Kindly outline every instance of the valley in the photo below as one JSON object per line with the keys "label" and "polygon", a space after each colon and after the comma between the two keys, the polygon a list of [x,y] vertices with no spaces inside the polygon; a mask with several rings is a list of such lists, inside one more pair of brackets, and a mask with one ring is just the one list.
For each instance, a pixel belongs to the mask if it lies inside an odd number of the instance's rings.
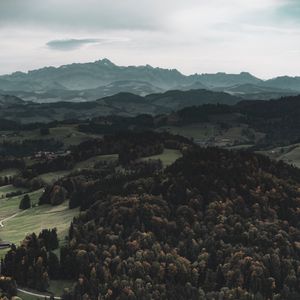
{"label": "valley", "polygon": [[[207,85],[216,79],[228,90],[189,90],[182,86],[182,90],[163,91],[163,87],[156,93],[139,95],[125,92],[87,102],[25,101],[14,96],[2,96],[0,117],[0,238],[3,246],[0,251],[2,272],[7,278],[16,278],[6,284],[23,299],[32,299],[33,295],[54,295],[63,299],[83,295],[113,295],[107,299],[125,298],[135,294],[139,300],[147,295],[159,299],[175,299],[179,295],[197,299],[203,294],[212,299],[224,294],[221,286],[226,285],[225,299],[238,299],[250,295],[254,297],[298,297],[299,291],[285,279],[299,267],[299,235],[298,204],[300,185],[300,126],[297,118],[300,112],[299,96],[289,96],[274,100],[244,100],[241,92],[232,93],[231,80],[244,80],[247,76],[203,76]],[[283,265],[288,264],[287,270],[280,266],[281,278],[265,260],[269,253]],[[256,279],[251,269],[261,273],[259,279],[266,288],[258,290],[255,286]],[[264,87],[258,92],[275,94]],[[237,277],[246,281],[241,289]],[[288,251],[294,255],[286,258],[283,251]]]}

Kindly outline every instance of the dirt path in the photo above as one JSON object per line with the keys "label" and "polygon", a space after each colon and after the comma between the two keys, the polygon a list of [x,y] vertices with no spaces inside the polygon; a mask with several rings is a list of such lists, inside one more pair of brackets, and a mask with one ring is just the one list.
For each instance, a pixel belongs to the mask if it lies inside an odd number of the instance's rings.
{"label": "dirt path", "polygon": [[0,220],[0,227],[3,228],[4,226],[3,222],[5,222],[17,216],[18,215],[19,215],[25,212],[27,210],[24,210],[24,211],[13,214],[13,215],[2,220]]}
{"label": "dirt path", "polygon": [[[45,299],[50,299],[50,296],[45,294],[39,294],[25,290],[19,288],[17,289],[18,291],[31,296],[38,297]],[[53,298],[57,300],[62,299],[61,297],[55,297]]]}

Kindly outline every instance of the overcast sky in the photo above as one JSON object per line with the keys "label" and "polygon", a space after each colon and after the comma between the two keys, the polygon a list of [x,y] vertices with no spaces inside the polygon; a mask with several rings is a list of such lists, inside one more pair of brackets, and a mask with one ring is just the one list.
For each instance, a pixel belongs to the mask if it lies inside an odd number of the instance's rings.
{"label": "overcast sky", "polygon": [[50,65],[57,66],[74,62],[86,62],[101,59],[105,57],[120,65],[142,65],[147,64],[169,68],[176,68],[185,74],[200,73],[211,73],[220,71],[235,73],[246,71],[263,78],[268,78],[280,75],[300,75],[300,0],[145,0],[0,0],[0,74],[10,73],[18,70],[25,71]]}

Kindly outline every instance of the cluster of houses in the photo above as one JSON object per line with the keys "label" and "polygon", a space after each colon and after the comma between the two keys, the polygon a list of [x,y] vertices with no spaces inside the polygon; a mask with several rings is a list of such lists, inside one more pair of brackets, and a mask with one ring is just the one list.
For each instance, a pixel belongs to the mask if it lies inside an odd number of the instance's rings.
{"label": "cluster of houses", "polygon": [[229,138],[215,137],[209,137],[211,138],[203,139],[195,139],[194,142],[199,145],[205,147],[211,147],[215,146],[220,147],[229,147],[235,145],[235,141]]}
{"label": "cluster of houses", "polygon": [[40,159],[44,159],[51,160],[57,158],[57,157],[66,155],[70,154],[70,153],[69,149],[68,151],[61,150],[61,151],[54,152],[46,151],[40,151],[36,152],[32,158],[35,159],[39,160]]}

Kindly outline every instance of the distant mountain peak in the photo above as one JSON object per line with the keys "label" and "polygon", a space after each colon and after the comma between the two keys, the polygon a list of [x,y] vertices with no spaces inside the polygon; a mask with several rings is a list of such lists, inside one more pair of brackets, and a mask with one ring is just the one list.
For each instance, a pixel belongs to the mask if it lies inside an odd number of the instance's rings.
{"label": "distant mountain peak", "polygon": [[255,77],[255,76],[248,72],[244,71],[240,72],[240,75],[246,76]]}
{"label": "distant mountain peak", "polygon": [[108,59],[106,58],[102,58],[104,59],[100,59],[96,61],[95,62],[95,63],[108,66],[116,66],[115,64]]}
{"label": "distant mountain peak", "polygon": [[239,76],[243,77],[243,78],[251,80],[252,79],[258,80],[260,81],[262,80],[258,78],[252,74],[248,72],[242,71],[244,72],[240,72]]}
{"label": "distant mountain peak", "polygon": [[145,67],[151,69],[152,69],[154,68],[150,65],[148,64],[147,63]]}

